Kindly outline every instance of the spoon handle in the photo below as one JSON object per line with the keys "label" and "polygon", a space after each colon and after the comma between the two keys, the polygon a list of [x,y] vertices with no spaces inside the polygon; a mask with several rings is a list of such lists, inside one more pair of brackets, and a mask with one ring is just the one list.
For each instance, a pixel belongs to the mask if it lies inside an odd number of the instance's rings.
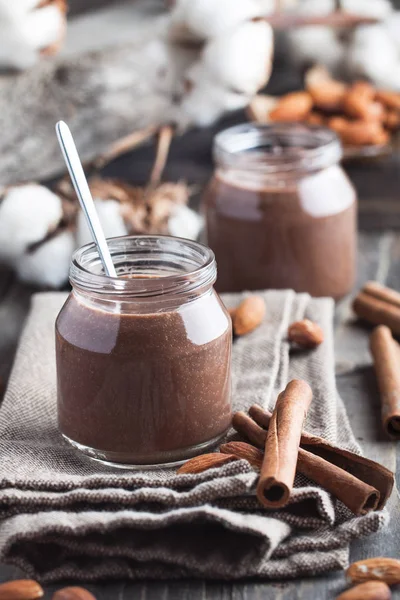
{"label": "spoon handle", "polygon": [[93,200],[87,181],[70,129],[65,122],[59,121],[56,125],[56,131],[58,139],[71,179],[82,209],[84,213],[93,238],[95,242],[106,274],[111,277],[117,277],[117,275],[106,240]]}

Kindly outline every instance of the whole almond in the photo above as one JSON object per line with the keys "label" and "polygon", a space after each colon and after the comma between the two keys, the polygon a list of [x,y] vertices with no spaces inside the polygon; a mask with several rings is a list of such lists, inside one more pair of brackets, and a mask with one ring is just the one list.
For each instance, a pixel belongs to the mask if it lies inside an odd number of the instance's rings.
{"label": "whole almond", "polygon": [[262,322],[265,316],[266,308],[264,299],[261,296],[253,295],[242,301],[235,311],[232,316],[234,334],[241,336],[249,333],[258,327]]}
{"label": "whole almond", "polygon": [[372,580],[381,581],[389,585],[392,585],[400,583],[400,560],[389,558],[377,557],[356,562],[350,565],[346,571],[346,575],[349,580],[356,583]]}
{"label": "whole almond", "polygon": [[250,444],[243,442],[230,442],[221,445],[220,450],[221,453],[233,455],[240,459],[246,460],[254,467],[260,469],[263,461],[264,454],[261,450],[255,447]]}
{"label": "whole almond", "polygon": [[303,121],[311,110],[313,102],[310,93],[303,91],[298,92],[293,92],[285,95],[280,98],[274,109],[270,111],[269,116],[270,120],[275,121]]}
{"label": "whole almond", "polygon": [[0,585],[0,600],[35,600],[43,597],[44,592],[41,586],[35,580],[14,580]]}
{"label": "whole almond", "polygon": [[345,114],[353,118],[360,119],[367,121],[383,121],[385,114],[385,109],[382,103],[371,100],[371,99],[366,96],[359,94],[357,90],[352,89],[344,96],[343,103],[343,109]]}
{"label": "whole almond", "polygon": [[387,143],[389,139],[388,133],[383,129],[382,124],[374,120],[370,121],[358,120],[353,121],[340,117],[334,117],[328,121],[328,126],[339,134],[343,144],[350,146],[375,145],[383,145]]}
{"label": "whole almond", "polygon": [[385,127],[392,131],[397,130],[400,126],[400,114],[398,111],[394,110],[388,110],[385,116],[384,123]]}
{"label": "whole almond", "polygon": [[73,586],[71,587],[66,587],[59,590],[54,593],[52,600],[96,600],[95,596],[90,592],[84,588],[80,587]]}
{"label": "whole almond", "polygon": [[338,596],[336,600],[391,600],[391,591],[387,584],[383,582],[373,581],[369,581],[358,585],[344,592]]}
{"label": "whole almond", "polygon": [[400,93],[395,92],[391,91],[381,90],[376,91],[376,100],[380,101],[384,105],[389,108],[393,109],[400,110]]}
{"label": "whole almond", "polygon": [[359,80],[354,82],[351,86],[351,90],[358,93],[358,95],[362,96],[370,100],[373,100],[376,94],[376,90],[372,84],[366,81]]}
{"label": "whole almond", "polygon": [[195,474],[200,473],[212,468],[216,468],[238,459],[237,457],[232,455],[217,453],[210,453],[197,456],[189,460],[178,469],[178,474]]}
{"label": "whole almond", "polygon": [[343,100],[346,93],[346,87],[343,83],[330,79],[329,79],[317,84],[311,84],[308,88],[308,90],[316,107],[328,111],[338,111],[342,106]]}
{"label": "whole almond", "polygon": [[322,114],[315,111],[311,111],[313,112],[310,112],[305,121],[311,125],[315,125],[319,126],[324,125],[325,121],[325,117]]}
{"label": "whole almond", "polygon": [[288,330],[288,340],[303,348],[309,349],[314,348],[323,342],[324,338],[324,333],[320,326],[314,322],[308,319],[305,319],[291,324]]}

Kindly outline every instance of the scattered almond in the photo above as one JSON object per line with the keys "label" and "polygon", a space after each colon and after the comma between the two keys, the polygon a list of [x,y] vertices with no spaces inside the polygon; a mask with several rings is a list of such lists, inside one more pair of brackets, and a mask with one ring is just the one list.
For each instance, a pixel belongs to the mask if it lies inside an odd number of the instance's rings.
{"label": "scattered almond", "polygon": [[306,122],[312,125],[317,125],[319,126],[324,125],[325,121],[323,115],[317,112],[312,111],[306,118]]}
{"label": "scattered almond", "polygon": [[258,327],[262,322],[265,316],[266,310],[265,302],[263,298],[256,295],[252,295],[242,301],[235,311],[232,316],[234,334],[241,336],[249,333]]}
{"label": "scattered almond", "polygon": [[338,596],[336,600],[391,600],[391,592],[389,586],[383,582],[373,581],[369,581],[358,585],[344,592]]}
{"label": "scattered almond", "polygon": [[288,330],[288,339],[303,348],[314,348],[323,342],[324,338],[324,334],[322,328],[314,322],[308,319],[305,319],[291,324]]}
{"label": "scattered almond", "polygon": [[195,474],[200,473],[212,468],[216,468],[238,459],[236,456],[232,455],[217,453],[210,453],[197,456],[189,460],[178,469],[178,474]]}
{"label": "scattered almond", "polygon": [[345,96],[343,100],[343,112],[350,117],[367,121],[382,121],[385,115],[385,109],[381,103],[373,101],[367,97],[359,94],[357,90],[351,89]]}
{"label": "scattered almond", "polygon": [[347,578],[354,583],[357,583],[372,580],[381,581],[389,585],[392,585],[400,583],[400,560],[389,558],[377,557],[356,562],[350,565],[346,571]]}
{"label": "scattered almond", "polygon": [[95,596],[90,592],[84,588],[80,587],[72,586],[74,587],[66,587],[59,590],[54,593],[52,600],[96,600]]}
{"label": "scattered almond", "polygon": [[372,84],[366,81],[359,80],[354,82],[351,86],[351,90],[357,92],[357,94],[369,100],[373,100],[376,94],[376,91]]}
{"label": "scattered almond", "polygon": [[341,109],[347,88],[343,83],[330,79],[327,80],[318,84],[309,84],[308,90],[312,98],[315,107],[330,112],[337,111]]}
{"label": "scattered almond", "polygon": [[376,100],[380,101],[384,105],[388,108],[400,110],[400,94],[392,91],[381,90],[376,91]]}
{"label": "scattered almond", "polygon": [[310,94],[304,91],[300,91],[287,94],[278,100],[276,107],[269,112],[269,118],[273,121],[303,121],[311,110],[313,102]]}
{"label": "scattered almond", "polygon": [[385,128],[386,126],[389,130],[393,131],[398,129],[400,125],[400,115],[398,111],[394,110],[388,110],[385,116],[384,122]]}
{"label": "scattered almond", "polygon": [[260,469],[264,458],[264,453],[259,449],[255,447],[250,444],[243,442],[227,442],[229,443],[222,444],[220,448],[221,453],[233,455],[240,459],[246,460],[254,467]]}
{"label": "scattered almond", "polygon": [[44,592],[41,586],[35,580],[14,580],[0,585],[0,600],[35,600],[44,597]]}
{"label": "scattered almond", "polygon": [[[389,135],[383,128],[381,124],[375,121],[370,121],[358,120],[352,121],[343,119],[341,122],[340,128],[335,129],[339,134],[344,144],[351,146],[374,145],[382,145],[387,143],[389,139]],[[328,125],[332,128],[332,119]],[[338,122],[334,122],[337,128]]]}

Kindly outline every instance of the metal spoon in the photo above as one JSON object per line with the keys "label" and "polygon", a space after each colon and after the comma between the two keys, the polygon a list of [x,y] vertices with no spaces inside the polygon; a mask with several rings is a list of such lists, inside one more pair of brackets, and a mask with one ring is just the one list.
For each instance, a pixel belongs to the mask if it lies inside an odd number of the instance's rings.
{"label": "metal spoon", "polygon": [[94,240],[106,274],[111,277],[117,277],[117,275],[106,240],[93,200],[83,169],[72,135],[70,130],[65,122],[59,121],[56,125],[56,131],[59,143],[76,193],[85,216],[91,233]]}

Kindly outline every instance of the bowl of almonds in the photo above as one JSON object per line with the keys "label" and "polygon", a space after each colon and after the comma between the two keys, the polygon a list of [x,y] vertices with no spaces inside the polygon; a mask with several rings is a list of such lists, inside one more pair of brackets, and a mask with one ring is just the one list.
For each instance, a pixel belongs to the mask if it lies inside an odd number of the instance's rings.
{"label": "bowl of almonds", "polygon": [[293,92],[277,97],[261,94],[256,95],[248,106],[247,115],[251,120],[262,123],[277,122],[302,122],[318,126],[325,126],[335,131],[342,141],[345,159],[384,156],[393,150],[400,124],[400,93],[378,89],[366,81],[356,81],[350,84],[334,79],[324,67],[316,66],[309,70],[305,77],[305,89]]}

